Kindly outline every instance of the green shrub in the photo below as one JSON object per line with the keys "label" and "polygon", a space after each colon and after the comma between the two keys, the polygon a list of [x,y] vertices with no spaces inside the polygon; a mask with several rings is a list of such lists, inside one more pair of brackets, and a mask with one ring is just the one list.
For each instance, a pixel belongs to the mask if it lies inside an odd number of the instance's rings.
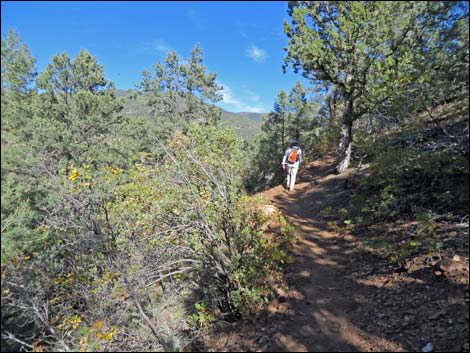
{"label": "green shrub", "polygon": [[354,195],[351,200],[359,206],[363,214],[369,218],[377,220],[392,220],[407,214],[411,219],[414,214],[414,208],[419,207],[430,210],[436,213],[453,212],[458,213],[465,209],[468,202],[468,192],[462,192],[468,182],[469,173],[468,162],[464,157],[457,155],[451,151],[445,150],[435,152],[423,151],[415,151],[400,147],[393,147],[379,154],[376,160],[371,163],[371,175],[366,177],[361,182],[361,195]]}

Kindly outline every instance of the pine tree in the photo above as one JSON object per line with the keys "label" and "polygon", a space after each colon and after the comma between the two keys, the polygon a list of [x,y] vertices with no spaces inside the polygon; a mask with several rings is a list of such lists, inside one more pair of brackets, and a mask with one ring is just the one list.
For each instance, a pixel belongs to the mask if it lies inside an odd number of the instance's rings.
{"label": "pine tree", "polygon": [[288,98],[290,109],[292,116],[291,123],[288,129],[289,132],[292,137],[300,141],[301,136],[301,132],[307,127],[307,121],[309,118],[310,113],[309,110],[309,106],[307,98],[307,91],[303,85],[299,82],[297,82],[290,92]]}
{"label": "pine tree", "polygon": [[35,162],[35,157],[30,150],[29,142],[34,136],[33,115],[34,111],[32,105],[35,95],[35,91],[32,85],[36,75],[35,66],[35,59],[16,31],[10,29],[6,37],[1,39],[1,171],[1,188],[2,262],[16,255],[24,249],[27,239],[31,245],[32,229],[38,218],[37,206],[42,193],[38,189],[37,177],[32,174],[28,166]]}
{"label": "pine tree", "polygon": [[35,67],[36,58],[32,57],[28,48],[25,44],[23,44],[19,35],[15,30],[9,29],[6,38],[2,38],[1,45],[1,87],[2,99],[7,90],[16,93],[20,92],[25,93],[31,88],[30,86],[36,76]]}
{"label": "pine tree", "polygon": [[276,130],[280,132],[278,139],[277,147],[282,151],[286,148],[288,142],[287,129],[290,123],[291,114],[290,112],[289,105],[288,96],[286,92],[282,90],[278,95],[277,99],[274,105],[274,109],[272,113],[268,115],[268,118],[263,127],[263,131],[272,131]]}
{"label": "pine tree", "polygon": [[165,60],[165,64],[158,63],[153,65],[154,71],[144,70],[142,79],[137,86],[138,90],[147,97],[147,103],[152,109],[154,118],[160,120],[166,125],[165,121],[169,119],[171,125],[167,129],[171,129],[177,126],[186,126],[191,123],[215,125],[220,118],[221,110],[212,104],[222,99],[219,92],[222,88],[216,82],[216,73],[207,73],[203,61],[203,52],[198,43],[193,50],[189,59],[182,62],[175,51],[169,52]]}
{"label": "pine tree", "polygon": [[65,159],[66,164],[71,162],[80,164],[89,159],[93,159],[95,163],[105,162],[98,159],[105,156],[108,148],[108,139],[113,127],[122,121],[122,117],[119,113],[123,108],[123,103],[121,99],[116,98],[113,82],[106,80],[103,68],[89,52],[82,50],[72,61],[66,52],[52,57],[52,61],[40,75],[37,80],[37,86],[41,91],[38,101],[38,110],[37,114],[43,125],[38,128],[38,132],[42,139],[41,143],[49,152],[53,153],[55,160]]}

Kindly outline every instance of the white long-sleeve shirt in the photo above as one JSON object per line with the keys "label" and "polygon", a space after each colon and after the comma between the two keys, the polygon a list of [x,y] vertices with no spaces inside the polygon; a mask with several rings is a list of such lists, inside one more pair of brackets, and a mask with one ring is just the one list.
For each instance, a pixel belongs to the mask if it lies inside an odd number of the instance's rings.
{"label": "white long-sleeve shirt", "polygon": [[294,163],[288,162],[288,158],[291,152],[294,147],[290,147],[288,147],[285,152],[282,163],[282,165],[286,165],[286,164],[291,166],[298,167],[300,164],[302,160],[302,152],[300,148],[299,147],[295,147],[296,148],[297,148],[298,155],[297,162]]}

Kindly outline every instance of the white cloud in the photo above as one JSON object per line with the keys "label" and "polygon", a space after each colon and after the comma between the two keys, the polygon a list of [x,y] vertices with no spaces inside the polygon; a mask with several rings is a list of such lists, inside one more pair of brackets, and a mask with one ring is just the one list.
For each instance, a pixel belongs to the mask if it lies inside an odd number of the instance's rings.
{"label": "white cloud", "polygon": [[236,105],[241,103],[236,99],[233,97],[233,93],[232,91],[227,85],[223,84],[221,85],[223,86],[222,93],[223,101],[228,104],[232,104]]}
{"label": "white cloud", "polygon": [[[221,92],[222,96],[222,102],[229,106],[231,110],[238,112],[246,112],[263,113],[268,110],[261,104],[248,104],[239,98],[235,96],[231,88],[227,85],[219,82],[219,86],[220,85],[224,86]],[[251,101],[257,102],[260,100],[259,96],[248,90],[245,91],[253,97],[248,98]],[[257,97],[254,99],[253,95]]]}
{"label": "white cloud", "polygon": [[261,97],[254,92],[248,89],[244,89],[246,90],[244,91],[249,98],[250,101],[255,102],[259,102],[261,99]]}
{"label": "white cloud", "polygon": [[246,55],[251,58],[257,62],[262,63],[266,61],[267,55],[266,51],[252,44],[246,51]]}
{"label": "white cloud", "polygon": [[161,52],[166,54],[168,51],[174,50],[166,44],[164,40],[160,39],[154,39],[153,41],[147,42],[144,43],[146,49],[149,50],[154,51]]}

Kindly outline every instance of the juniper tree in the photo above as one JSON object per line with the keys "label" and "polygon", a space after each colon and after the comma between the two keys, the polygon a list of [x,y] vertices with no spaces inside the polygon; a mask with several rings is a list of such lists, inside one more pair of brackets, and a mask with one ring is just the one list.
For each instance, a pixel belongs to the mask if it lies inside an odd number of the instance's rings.
{"label": "juniper tree", "polygon": [[295,72],[302,71],[303,75],[315,83],[327,83],[335,85],[340,91],[344,101],[341,126],[341,138],[337,170],[341,173],[349,166],[351,151],[353,123],[375,107],[401,93],[404,88],[403,81],[408,78],[412,60],[410,50],[416,43],[417,18],[424,11],[425,3],[415,2],[383,2],[357,1],[351,2],[328,1],[304,2],[289,2],[289,14],[292,18],[292,24],[285,22],[284,29],[289,39],[284,67],[292,66]]}
{"label": "juniper tree", "polygon": [[402,108],[401,111],[427,110],[431,113],[432,108],[447,101],[456,100],[468,100],[469,64],[469,13],[468,2],[462,1],[434,1],[427,2],[426,15],[420,19],[420,31],[418,37],[418,45],[413,53],[414,57],[415,68],[409,80],[404,83],[407,89],[405,94],[399,97],[393,107]]}

